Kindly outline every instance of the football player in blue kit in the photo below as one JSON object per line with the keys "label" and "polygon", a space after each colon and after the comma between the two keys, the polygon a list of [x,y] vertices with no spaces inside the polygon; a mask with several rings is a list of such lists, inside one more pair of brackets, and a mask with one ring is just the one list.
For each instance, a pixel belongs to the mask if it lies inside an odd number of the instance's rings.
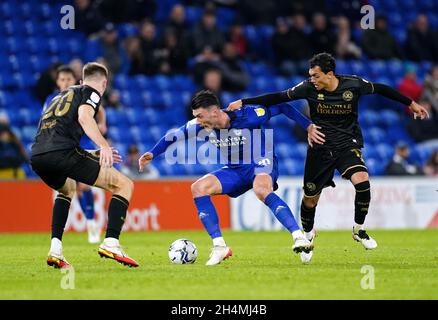
{"label": "football player in blue kit", "polygon": [[212,143],[226,160],[226,165],[220,169],[204,176],[192,184],[191,189],[198,215],[204,227],[209,234],[213,241],[213,248],[206,265],[216,265],[231,256],[232,250],[227,246],[220,229],[217,213],[210,197],[214,195],[225,194],[236,198],[252,188],[257,196],[272,211],[275,216],[292,235],[294,242],[292,248],[295,253],[311,250],[311,244],[306,238],[298,226],[288,205],[273,192],[277,189],[278,164],[273,145],[272,138],[262,126],[273,116],[283,114],[296,121],[308,132],[309,143],[324,143],[324,137],[315,125],[289,104],[284,104],[269,108],[258,105],[254,105],[244,109],[230,112],[226,112],[220,109],[218,98],[215,94],[208,90],[204,90],[197,93],[190,102],[194,118],[185,125],[161,138],[159,142],[148,152],[142,155],[139,161],[139,168],[141,172],[150,161],[165,152],[167,148],[177,140],[187,139],[203,136],[208,138],[208,143]]}

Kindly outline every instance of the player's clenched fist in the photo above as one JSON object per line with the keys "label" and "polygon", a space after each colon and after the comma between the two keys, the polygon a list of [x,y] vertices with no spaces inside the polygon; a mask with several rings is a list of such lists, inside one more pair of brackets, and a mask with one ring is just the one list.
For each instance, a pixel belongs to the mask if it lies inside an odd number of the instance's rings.
{"label": "player's clenched fist", "polygon": [[150,162],[153,158],[153,154],[150,152],[145,152],[139,159],[139,172],[143,172],[144,167],[148,164],[150,163]]}

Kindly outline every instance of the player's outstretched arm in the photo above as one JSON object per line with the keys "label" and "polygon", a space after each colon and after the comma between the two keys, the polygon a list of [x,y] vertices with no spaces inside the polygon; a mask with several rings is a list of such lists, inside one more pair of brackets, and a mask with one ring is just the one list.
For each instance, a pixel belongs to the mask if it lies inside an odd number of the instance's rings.
{"label": "player's outstretched arm", "polygon": [[285,103],[270,107],[271,116],[273,116],[280,113],[285,115],[292,120],[298,123],[302,128],[308,132],[308,142],[311,147],[313,147],[313,143],[321,144],[325,144],[325,136],[320,130],[318,130],[322,128],[314,124],[304,115],[289,103]]}
{"label": "player's outstretched arm", "polygon": [[142,172],[145,166],[154,158],[165,152],[169,146],[173,144],[174,142],[195,137],[198,132],[200,131],[201,127],[197,124],[195,119],[190,121],[185,125],[179,128],[168,133],[160,139],[152,149],[141,156],[139,160],[139,171]]}
{"label": "player's outstretched arm", "polygon": [[78,120],[85,133],[100,149],[100,165],[103,167],[111,167],[113,164],[113,152],[107,141],[105,139],[100,132],[94,117],[95,110],[89,105],[84,105],[79,106],[78,113]]}
{"label": "player's outstretched arm", "polygon": [[428,118],[429,115],[426,109],[411,99],[407,97],[391,87],[387,85],[379,83],[373,83],[373,89],[374,89],[372,93],[376,93],[381,95],[389,99],[402,103],[403,105],[407,105],[414,114],[414,118],[420,117],[422,119]]}
{"label": "player's outstretched arm", "polygon": [[308,94],[309,85],[308,81],[304,81],[287,90],[268,94],[250,98],[246,98],[235,101],[229,104],[227,111],[232,111],[240,108],[244,105],[252,104],[257,105],[261,105],[267,107],[295,100],[302,99],[306,98]]}
{"label": "player's outstretched arm", "polygon": [[266,107],[286,102],[291,100],[287,94],[287,90],[282,92],[277,92],[250,98],[241,99],[230,103],[227,108],[227,111],[231,111],[239,109],[244,105],[250,104],[266,106]]}

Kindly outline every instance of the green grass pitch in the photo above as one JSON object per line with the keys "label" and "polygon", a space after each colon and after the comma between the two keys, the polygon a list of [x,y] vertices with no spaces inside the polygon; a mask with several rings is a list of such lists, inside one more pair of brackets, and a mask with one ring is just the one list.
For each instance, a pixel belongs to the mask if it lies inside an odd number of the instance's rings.
{"label": "green grass pitch", "polygon": [[[46,266],[45,261],[50,242],[48,234],[0,234],[0,299],[202,299],[400,299],[438,299],[438,230],[403,231],[370,231],[371,235],[378,241],[379,247],[373,251],[366,251],[360,244],[353,241],[349,231],[319,232],[315,242],[314,258],[310,265],[302,265],[298,255],[291,251],[292,240],[288,232],[224,232],[224,236],[233,251],[233,257],[217,266],[208,267],[204,265],[208,257],[211,243],[207,233],[190,231],[130,233],[122,233],[121,242],[128,254],[140,263],[140,268],[128,268],[112,260],[102,259],[97,255],[97,246],[88,244],[85,234],[65,233],[64,238],[64,255],[74,267],[74,289],[61,289],[61,283],[66,274]],[[167,251],[171,242],[182,237],[190,239],[197,245],[199,253],[197,261],[191,265],[173,265],[168,260]],[[374,273],[374,289],[362,289],[361,282],[372,286],[371,273],[361,273],[362,266],[372,266]]]}

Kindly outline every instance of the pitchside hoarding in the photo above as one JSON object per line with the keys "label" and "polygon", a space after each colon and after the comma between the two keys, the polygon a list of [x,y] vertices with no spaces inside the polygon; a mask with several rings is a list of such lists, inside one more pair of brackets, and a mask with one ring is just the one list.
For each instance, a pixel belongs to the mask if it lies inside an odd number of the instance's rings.
{"label": "pitchside hoarding", "polygon": [[[366,222],[367,229],[394,229],[413,228],[417,229],[438,227],[438,179],[414,178],[372,178],[371,183],[372,199]],[[336,188],[326,188],[323,192],[316,211],[315,228],[321,230],[351,229],[354,221],[354,204],[355,190],[349,181],[335,180]],[[282,226],[266,206],[257,199],[252,190],[242,196],[231,201],[231,226],[233,230],[282,230]],[[302,186],[302,179],[280,179],[277,194],[288,203],[297,220],[300,221],[299,213],[300,204],[303,193]]]}
{"label": "pitchside hoarding", "polygon": [[[191,185],[195,180],[161,180],[157,181],[136,181],[134,194],[130,204],[124,226],[124,230],[131,231],[187,230],[203,230],[202,225],[197,215],[191,192]],[[0,232],[49,232],[51,227],[51,221],[53,201],[56,193],[39,181],[0,182],[0,200],[2,204],[0,208]],[[110,194],[97,188],[93,188],[95,203],[95,218],[101,228],[106,227],[107,211],[110,198]],[[76,197],[72,201],[66,227],[67,231],[86,231],[86,221]],[[230,202],[226,196],[217,196],[213,200],[218,212],[219,218],[224,229],[230,229]]]}

